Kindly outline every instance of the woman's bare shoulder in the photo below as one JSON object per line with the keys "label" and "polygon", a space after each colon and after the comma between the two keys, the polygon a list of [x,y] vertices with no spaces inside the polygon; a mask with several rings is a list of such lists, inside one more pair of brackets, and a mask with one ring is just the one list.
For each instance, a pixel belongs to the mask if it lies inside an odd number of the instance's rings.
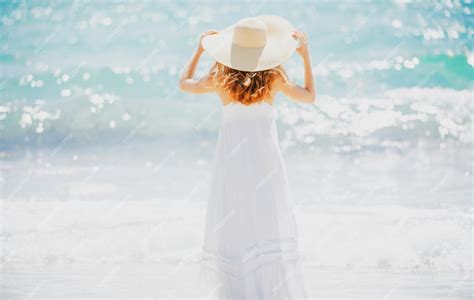
{"label": "woman's bare shoulder", "polygon": [[217,95],[218,95],[219,99],[224,106],[234,101],[229,97],[229,96],[221,87],[217,86],[216,86],[214,90]]}

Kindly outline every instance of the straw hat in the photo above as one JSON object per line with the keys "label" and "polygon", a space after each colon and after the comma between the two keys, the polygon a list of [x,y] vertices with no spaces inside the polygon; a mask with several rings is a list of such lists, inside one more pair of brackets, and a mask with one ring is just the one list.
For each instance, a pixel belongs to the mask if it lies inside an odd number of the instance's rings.
{"label": "straw hat", "polygon": [[292,36],[293,27],[290,22],[281,17],[273,15],[263,15],[258,17],[245,18],[215,34],[205,36],[202,41],[202,45],[205,51],[217,61],[227,66],[237,70],[246,71],[259,71],[273,68],[281,64],[289,58],[294,52],[297,46],[297,42]]}

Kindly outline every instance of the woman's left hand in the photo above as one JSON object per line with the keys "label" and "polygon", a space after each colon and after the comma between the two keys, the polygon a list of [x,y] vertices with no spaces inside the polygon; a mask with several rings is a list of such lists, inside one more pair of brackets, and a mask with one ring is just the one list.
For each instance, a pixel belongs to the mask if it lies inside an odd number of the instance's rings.
{"label": "woman's left hand", "polygon": [[297,40],[299,43],[299,45],[295,52],[299,53],[302,57],[304,57],[308,56],[309,52],[308,47],[308,41],[307,34],[305,33],[294,30],[292,33],[293,38]]}
{"label": "woman's left hand", "polygon": [[203,50],[204,52],[204,48],[202,46],[202,42],[203,38],[209,35],[216,34],[219,32],[215,30],[208,30],[208,31],[201,33],[199,41],[198,50],[202,52]]}

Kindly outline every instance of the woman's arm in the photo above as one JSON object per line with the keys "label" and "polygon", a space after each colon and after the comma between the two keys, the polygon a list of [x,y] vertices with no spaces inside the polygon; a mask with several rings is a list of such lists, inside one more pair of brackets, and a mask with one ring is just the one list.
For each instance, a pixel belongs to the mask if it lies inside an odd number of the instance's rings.
{"label": "woman's arm", "polygon": [[201,34],[198,47],[194,52],[190,60],[185,67],[182,74],[180,78],[179,85],[180,89],[185,92],[198,94],[203,93],[212,92],[213,88],[210,77],[207,75],[197,80],[193,78],[198,63],[201,56],[204,51],[201,43],[203,38],[208,35],[217,33],[217,31],[211,30]]}
{"label": "woman's arm", "polygon": [[282,80],[278,80],[277,83],[278,89],[284,93],[285,95],[294,100],[305,103],[316,103],[316,92],[313,75],[310,56],[308,47],[307,38],[306,34],[294,31],[292,36],[300,42],[300,46],[296,50],[303,60],[304,66],[304,73],[305,82],[304,87],[298,85],[291,82],[286,82]]}

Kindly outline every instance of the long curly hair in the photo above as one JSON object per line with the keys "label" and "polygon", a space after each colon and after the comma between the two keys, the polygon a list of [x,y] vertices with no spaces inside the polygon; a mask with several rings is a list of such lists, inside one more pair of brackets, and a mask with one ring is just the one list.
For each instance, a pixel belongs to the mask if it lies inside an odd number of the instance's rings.
{"label": "long curly hair", "polygon": [[216,61],[209,71],[209,75],[212,79],[213,83],[227,93],[233,101],[239,102],[245,105],[261,102],[270,97],[273,82],[280,76],[285,83],[289,80],[283,68],[279,66],[272,69],[262,71],[250,72],[236,70],[226,66]]}

